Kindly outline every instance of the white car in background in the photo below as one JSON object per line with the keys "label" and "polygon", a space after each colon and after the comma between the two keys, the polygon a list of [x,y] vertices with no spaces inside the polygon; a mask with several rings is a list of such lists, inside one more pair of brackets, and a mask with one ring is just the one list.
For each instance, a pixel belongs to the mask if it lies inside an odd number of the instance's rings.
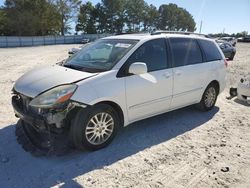
{"label": "white car in background", "polygon": [[218,95],[225,87],[225,79],[227,63],[223,54],[215,41],[195,35],[171,34],[163,32],[157,32],[153,34],[137,34],[114,36],[101,39],[83,48],[77,53],[64,62],[61,66],[57,65],[38,68],[30,71],[17,80],[13,88],[12,102],[16,116],[20,118],[16,127],[17,139],[24,149],[35,155],[43,155],[62,147],[69,142],[76,148],[81,149],[96,150],[107,146],[114,138],[119,128],[140,120],[190,105],[194,104],[203,111],[211,110],[214,106]]}

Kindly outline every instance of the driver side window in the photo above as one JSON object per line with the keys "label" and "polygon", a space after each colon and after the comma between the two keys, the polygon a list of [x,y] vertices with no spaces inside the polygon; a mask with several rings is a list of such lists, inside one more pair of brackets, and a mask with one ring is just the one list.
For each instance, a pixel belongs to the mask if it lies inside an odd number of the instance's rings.
{"label": "driver side window", "polygon": [[148,41],[143,44],[131,55],[127,61],[128,65],[130,65],[135,62],[141,62],[146,63],[148,70],[148,72],[150,72],[165,69],[167,68],[167,59],[166,48],[165,39],[161,38],[162,39],[156,39]]}

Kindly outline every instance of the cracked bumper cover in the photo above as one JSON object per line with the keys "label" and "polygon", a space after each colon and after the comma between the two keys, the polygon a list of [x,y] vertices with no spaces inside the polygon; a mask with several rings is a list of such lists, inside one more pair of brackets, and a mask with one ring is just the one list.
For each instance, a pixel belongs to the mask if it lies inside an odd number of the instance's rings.
{"label": "cracked bumper cover", "polygon": [[14,95],[12,98],[12,104],[14,111],[14,112],[16,116],[29,124],[33,125],[37,127],[45,128],[47,124],[43,117],[35,113],[29,112],[30,113],[23,111],[25,110],[22,110],[15,97]]}
{"label": "cracked bumper cover", "polygon": [[38,131],[44,131],[53,128],[61,129],[60,128],[64,127],[65,120],[70,111],[76,107],[80,107],[84,108],[88,106],[87,105],[76,103],[78,102],[73,101],[69,101],[68,103],[56,108],[47,109],[46,112],[40,112],[40,114],[38,109],[34,110],[35,109],[27,109],[23,103],[20,99],[20,97],[16,95],[15,94],[12,98],[12,105],[16,116],[31,125]]}

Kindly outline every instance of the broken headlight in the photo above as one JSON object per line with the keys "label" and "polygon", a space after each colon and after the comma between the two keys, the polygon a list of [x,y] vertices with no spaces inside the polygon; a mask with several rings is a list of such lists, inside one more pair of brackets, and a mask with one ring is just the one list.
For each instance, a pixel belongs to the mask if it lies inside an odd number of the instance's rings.
{"label": "broken headlight", "polygon": [[31,106],[39,108],[49,108],[54,107],[58,105],[62,104],[68,101],[74,93],[77,87],[76,85],[72,84],[70,85],[62,85],[49,90],[39,95],[32,100],[29,104]]}

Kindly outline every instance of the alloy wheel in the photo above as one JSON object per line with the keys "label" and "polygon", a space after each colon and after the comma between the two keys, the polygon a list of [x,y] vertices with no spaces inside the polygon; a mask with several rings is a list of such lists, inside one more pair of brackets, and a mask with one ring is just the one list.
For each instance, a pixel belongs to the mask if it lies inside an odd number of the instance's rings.
{"label": "alloy wheel", "polygon": [[112,135],[114,128],[114,120],[112,116],[108,113],[104,112],[102,112],[93,116],[89,121],[86,127],[85,131],[85,135],[88,142],[94,145],[99,145],[103,143],[108,140],[108,138]]}

